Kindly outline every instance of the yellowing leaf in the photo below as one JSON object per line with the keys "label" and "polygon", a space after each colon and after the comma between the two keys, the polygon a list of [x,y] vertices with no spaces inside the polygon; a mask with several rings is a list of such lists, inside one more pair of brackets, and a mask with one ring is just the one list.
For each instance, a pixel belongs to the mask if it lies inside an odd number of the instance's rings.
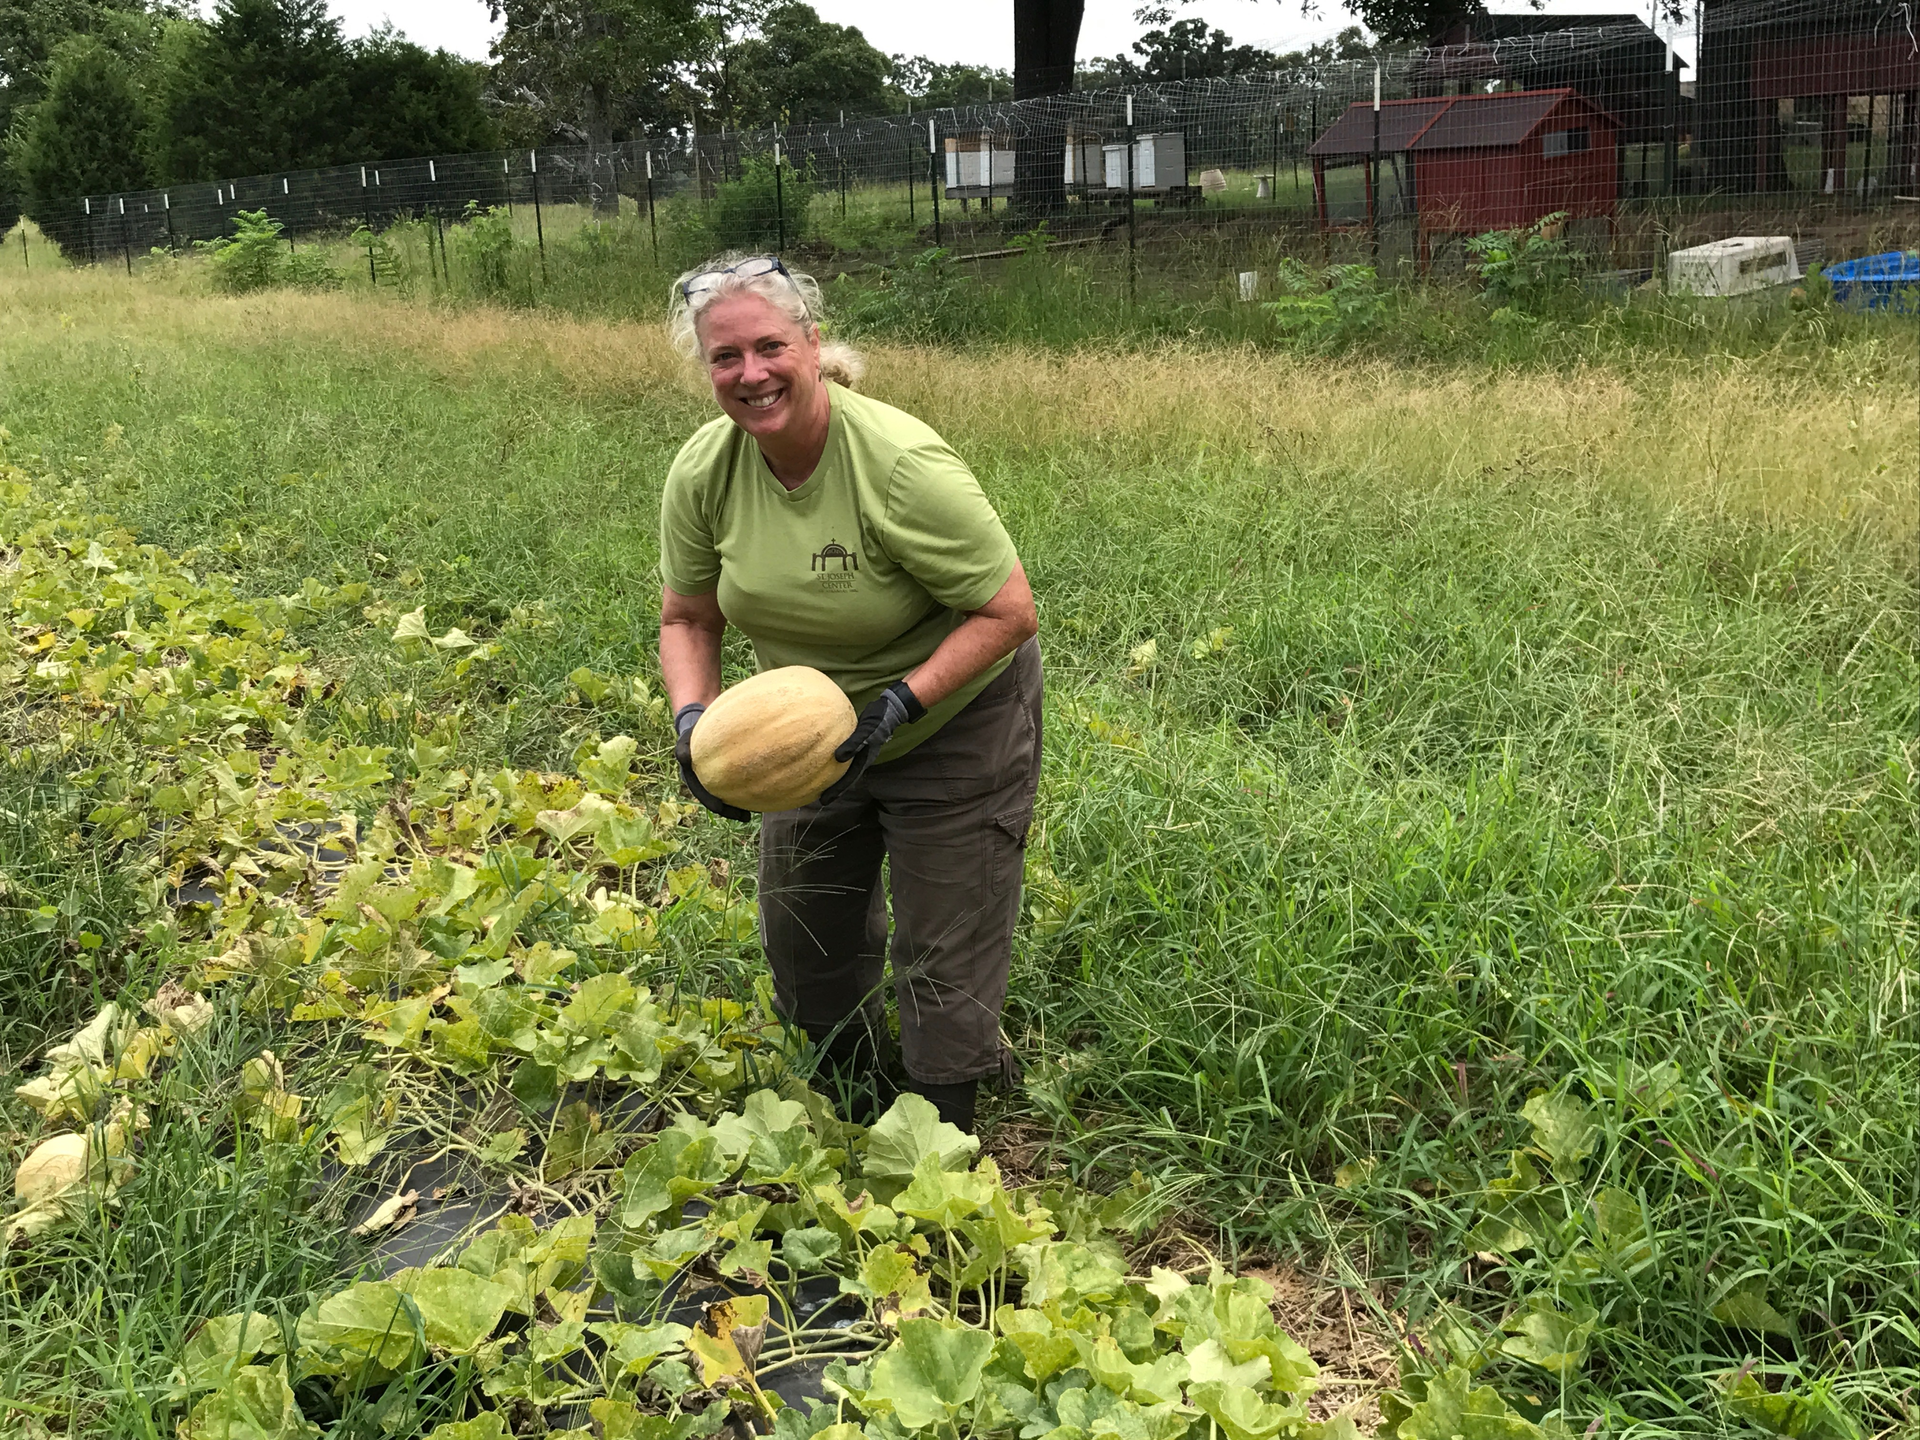
{"label": "yellowing leaf", "polygon": [[700,1360],[703,1385],[712,1386],[723,1378],[734,1377],[750,1380],[754,1373],[752,1361],[740,1348],[740,1339],[747,1339],[753,1355],[757,1355],[767,1316],[768,1298],[763,1294],[735,1298],[710,1305],[686,1340],[687,1348]]}

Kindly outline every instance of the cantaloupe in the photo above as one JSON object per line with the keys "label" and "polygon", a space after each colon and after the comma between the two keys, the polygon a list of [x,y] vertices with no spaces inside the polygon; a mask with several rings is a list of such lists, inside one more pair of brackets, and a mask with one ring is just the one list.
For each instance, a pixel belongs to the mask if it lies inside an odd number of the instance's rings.
{"label": "cantaloupe", "polygon": [[823,790],[846,771],[847,763],[833,759],[833,751],[852,734],[857,718],[850,702],[833,680],[811,667],[791,666],[765,671],[723,692],[702,714],[691,735],[691,755],[696,776],[717,798],[747,810],[769,812],[793,809],[816,801]]}

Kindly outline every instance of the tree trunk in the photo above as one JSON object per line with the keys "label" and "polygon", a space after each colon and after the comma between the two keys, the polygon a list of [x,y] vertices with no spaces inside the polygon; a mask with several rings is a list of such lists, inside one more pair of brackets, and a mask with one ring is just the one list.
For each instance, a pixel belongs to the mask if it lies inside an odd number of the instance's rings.
{"label": "tree trunk", "polygon": [[[1071,92],[1084,0],[1014,0],[1014,99],[1025,100]],[[1038,218],[1065,210],[1064,174],[1066,131],[1064,106],[1059,116],[1037,115],[1030,118],[1015,139],[1015,206]]]}

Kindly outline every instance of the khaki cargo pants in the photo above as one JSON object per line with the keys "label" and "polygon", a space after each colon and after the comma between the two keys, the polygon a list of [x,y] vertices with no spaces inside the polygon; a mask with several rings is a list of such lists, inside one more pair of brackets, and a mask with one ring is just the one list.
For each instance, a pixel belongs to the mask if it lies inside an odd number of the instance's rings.
{"label": "khaki cargo pants", "polygon": [[[1024,857],[1040,766],[1042,675],[1037,641],[1028,640],[996,679],[934,735],[894,762],[874,766],[836,802],[763,816],[758,881],[762,936],[782,1014],[818,1044],[861,1009],[877,1030],[884,1016],[883,971],[889,952],[889,888],[892,901],[891,956],[905,1070],[916,1082],[946,1084],[1013,1073],[1012,1058],[1001,1045],[999,1021],[1008,983],[1011,941],[1020,905]],[[890,883],[881,884],[883,858]]]}

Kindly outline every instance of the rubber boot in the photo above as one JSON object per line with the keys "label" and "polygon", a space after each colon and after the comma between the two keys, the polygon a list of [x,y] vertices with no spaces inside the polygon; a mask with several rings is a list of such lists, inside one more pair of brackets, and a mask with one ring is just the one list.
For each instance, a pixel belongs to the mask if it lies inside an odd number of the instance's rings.
{"label": "rubber boot", "polygon": [[929,1100],[935,1107],[941,1120],[955,1126],[965,1133],[972,1133],[975,1125],[978,1080],[969,1080],[950,1084],[936,1084],[913,1081],[910,1086],[911,1090]]}
{"label": "rubber boot", "polygon": [[895,1091],[883,1067],[876,1037],[861,1016],[852,1016],[816,1050],[815,1087],[832,1099],[838,1112],[848,1121],[869,1126],[892,1101]]}

